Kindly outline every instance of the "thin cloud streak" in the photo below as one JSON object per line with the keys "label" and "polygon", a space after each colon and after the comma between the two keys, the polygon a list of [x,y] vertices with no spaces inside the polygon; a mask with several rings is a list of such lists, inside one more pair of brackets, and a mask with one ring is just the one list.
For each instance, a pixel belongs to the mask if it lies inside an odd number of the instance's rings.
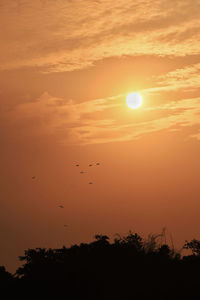
{"label": "thin cloud streak", "polygon": [[191,88],[194,90],[200,88],[200,64],[195,64],[181,69],[177,69],[173,71],[158,77],[156,79],[159,85],[164,86],[160,89],[173,90],[183,89],[190,90]]}
{"label": "thin cloud streak", "polygon": [[[122,99],[122,95],[103,99],[97,99],[76,104],[72,100],[68,101],[50,96],[48,93],[45,93],[34,102],[27,103],[18,105],[12,112],[7,113],[6,119],[15,129],[21,131],[21,136],[26,135],[31,133],[34,137],[43,135],[52,136],[56,136],[60,143],[67,144],[81,145],[135,140],[149,133],[156,132],[163,130],[167,131],[176,128],[179,130],[185,127],[200,126],[200,98],[193,98],[176,101],[172,101],[166,104],[149,107],[140,108],[140,119],[136,121],[133,113],[133,119],[130,123],[126,119],[125,113],[122,113],[125,105]],[[112,113],[112,118],[107,118],[103,115],[110,109],[115,109],[118,114]],[[121,113],[120,120],[116,115]],[[197,134],[196,138],[200,137]]]}
{"label": "thin cloud streak", "polygon": [[[105,128],[101,127],[95,127],[91,122],[90,126],[81,126],[82,130],[85,130],[85,134],[83,136],[80,131],[80,127],[76,128],[72,130],[77,139],[78,143],[83,144],[93,144],[124,141],[129,141],[140,138],[149,133],[157,132],[162,131],[174,131],[183,129],[185,127],[191,127],[196,125],[200,128],[200,98],[196,98],[194,99],[189,99],[182,101],[178,103],[173,102],[166,105],[155,107],[148,109],[157,111],[161,110],[166,111],[171,111],[171,115],[166,116],[153,120],[144,122],[140,122],[136,124],[132,124],[118,125],[113,121],[112,125]],[[199,139],[199,134],[193,134],[189,137],[194,137]]]}
{"label": "thin cloud streak", "polygon": [[[200,4],[198,0],[192,2],[188,0],[171,2],[164,0],[153,1],[145,0],[128,1],[120,0],[116,2],[110,1],[97,1],[85,0],[68,1],[62,0],[45,2],[41,0],[29,1],[25,0],[22,4],[8,0],[2,0],[1,4],[0,17],[0,38],[6,42],[0,47],[0,69],[4,70],[28,67],[37,67],[46,73],[71,71],[86,68],[94,65],[96,61],[111,57],[120,57],[126,55],[134,56],[141,55],[154,55],[163,56],[168,55],[181,56],[199,54],[200,28],[199,14]],[[16,25],[8,27],[8,23]],[[191,31],[197,33],[191,36]]]}

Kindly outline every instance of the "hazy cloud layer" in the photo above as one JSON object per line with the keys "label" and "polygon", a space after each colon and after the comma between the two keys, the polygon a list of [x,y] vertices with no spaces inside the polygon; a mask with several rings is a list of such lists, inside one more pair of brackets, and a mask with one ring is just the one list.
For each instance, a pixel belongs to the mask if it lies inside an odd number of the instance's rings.
{"label": "hazy cloud layer", "polygon": [[[137,118],[137,112],[129,111],[129,115],[130,121],[127,117],[127,112],[124,107],[124,99],[125,95],[121,95],[105,99],[98,99],[77,104],[73,101],[67,101],[53,97],[47,93],[43,93],[36,101],[18,105],[15,109],[6,114],[6,119],[16,131],[20,132],[20,137],[29,136],[53,136],[61,143],[81,145],[88,144],[113,142],[116,141],[126,141],[138,138],[152,132],[157,132],[161,130],[179,130],[184,127],[190,126],[198,126],[200,129],[200,98],[185,99],[178,101],[170,101],[161,105],[157,106],[148,107],[140,109],[140,119]],[[191,136],[199,138],[198,131]],[[112,110],[112,114],[109,114],[110,110]],[[108,117],[105,117],[106,113]]]}
{"label": "hazy cloud layer", "polygon": [[116,57],[126,55],[139,55],[143,54],[158,55],[169,55],[182,56],[200,53],[200,23],[199,18],[200,2],[187,0],[177,1],[158,0],[153,2],[149,0],[126,0],[112,1],[74,0],[70,1],[62,0],[53,1],[37,0],[32,1],[26,0],[2,0],[0,4],[0,40],[4,41],[0,48],[0,70],[27,67],[40,67],[43,72],[50,72],[69,71],[90,66],[96,61],[108,57]]}
{"label": "hazy cloud layer", "polygon": [[[94,65],[95,61],[110,57],[145,55],[158,56],[181,56],[186,58],[190,55],[200,54],[200,23],[199,18],[200,2],[187,0],[177,1],[158,0],[153,2],[149,0],[126,0],[113,1],[74,0],[70,1],[62,0],[52,0],[18,1],[2,0],[0,4],[0,38],[2,42],[0,49],[0,70],[28,67],[38,67],[40,71],[48,73],[55,72],[72,71]],[[182,128],[195,126],[195,131],[190,135],[199,139],[200,115],[199,97],[198,93],[200,86],[200,63],[186,64],[180,68],[174,63],[173,71],[149,78],[150,85],[149,89],[141,90],[146,104],[137,112],[128,110],[125,105],[125,94],[115,95],[101,99],[83,100],[80,104],[74,100],[53,96],[48,91],[48,84],[45,92],[36,99],[32,100],[23,98],[25,103],[18,104],[11,111],[4,113],[4,123],[12,127],[17,136],[55,136],[59,142],[74,144],[88,144],[130,140],[138,138],[148,133],[163,130],[178,130]],[[135,78],[138,71],[139,65],[135,71]],[[154,101],[159,95],[159,101]]]}

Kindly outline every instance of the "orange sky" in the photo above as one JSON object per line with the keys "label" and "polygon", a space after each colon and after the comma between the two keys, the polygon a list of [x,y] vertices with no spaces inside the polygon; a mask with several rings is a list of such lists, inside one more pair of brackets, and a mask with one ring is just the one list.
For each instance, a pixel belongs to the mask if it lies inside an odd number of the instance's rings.
{"label": "orange sky", "polygon": [[[178,249],[186,239],[200,238],[199,230],[200,158],[200,4],[199,0],[158,0],[154,1],[146,0],[96,0],[33,0],[0,0],[0,135],[1,141],[0,154],[0,200],[1,244],[0,265],[5,265],[11,272],[16,269],[18,256],[23,254],[24,249],[35,247],[60,247],[91,240],[96,232],[112,236],[116,233],[125,234],[132,229],[143,235],[161,232],[163,227],[167,227],[168,239],[171,232]],[[136,110],[129,109],[124,101],[127,93],[137,91],[143,96],[143,106]],[[99,166],[87,167],[91,163],[101,162]],[[64,210],[57,206],[64,205]],[[80,174],[81,169],[87,173]]]}

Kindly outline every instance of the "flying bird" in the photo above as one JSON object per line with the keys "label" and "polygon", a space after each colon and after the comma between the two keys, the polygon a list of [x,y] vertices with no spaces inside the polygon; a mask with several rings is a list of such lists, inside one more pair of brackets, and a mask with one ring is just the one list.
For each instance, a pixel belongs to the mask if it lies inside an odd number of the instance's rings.
{"label": "flying bird", "polygon": [[32,176],[32,179],[36,179],[36,176]]}
{"label": "flying bird", "polygon": [[68,227],[68,225],[66,224],[64,224],[64,227]]}
{"label": "flying bird", "polygon": [[93,184],[93,182],[89,182],[88,184]]}
{"label": "flying bird", "polygon": [[79,164],[76,164],[76,167],[79,167]]}
{"label": "flying bird", "polygon": [[100,163],[96,163],[97,166],[101,164]]}
{"label": "flying bird", "polygon": [[84,174],[86,172],[82,171],[81,170],[80,174]]}
{"label": "flying bird", "polygon": [[64,208],[64,206],[62,205],[57,206],[60,208]]}
{"label": "flying bird", "polygon": [[89,164],[89,167],[94,166],[91,164]]}

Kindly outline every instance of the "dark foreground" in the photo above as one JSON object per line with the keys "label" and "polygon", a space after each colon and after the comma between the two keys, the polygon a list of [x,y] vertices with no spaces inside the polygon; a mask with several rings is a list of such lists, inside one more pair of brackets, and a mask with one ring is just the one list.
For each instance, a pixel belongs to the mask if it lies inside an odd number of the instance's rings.
{"label": "dark foreground", "polygon": [[69,248],[53,249],[43,249],[39,248],[26,250],[24,256],[18,258],[25,264],[18,269],[14,275],[7,272],[4,267],[0,267],[0,281],[1,289],[7,293],[24,294],[28,297],[33,296],[41,296],[46,297],[51,295],[57,297],[61,296],[67,299],[135,299],[139,300],[146,299],[173,300],[186,299],[190,300],[195,299],[200,299],[200,241],[194,240],[185,243],[184,248],[192,250],[192,255],[184,256],[183,257],[172,248],[162,242],[163,236],[161,235],[156,236],[152,235],[146,240],[142,239],[139,235],[130,232],[128,236],[122,238],[119,236],[111,243],[107,236],[97,235],[92,243],[86,244],[75,245]]}

